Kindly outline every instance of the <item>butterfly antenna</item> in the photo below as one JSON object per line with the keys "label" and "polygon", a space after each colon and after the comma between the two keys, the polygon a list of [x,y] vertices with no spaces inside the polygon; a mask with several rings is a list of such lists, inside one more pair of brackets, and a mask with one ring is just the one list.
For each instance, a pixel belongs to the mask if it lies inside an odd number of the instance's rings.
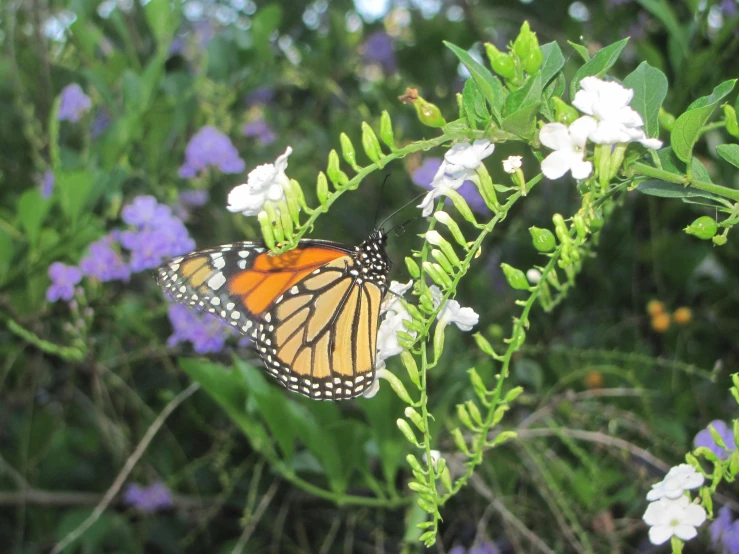
{"label": "butterfly antenna", "polygon": [[396,215],[410,205],[417,201],[417,200],[428,193],[424,192],[418,195],[402,206],[387,217],[382,222],[377,228],[382,228],[385,223],[390,219]]}
{"label": "butterfly antenna", "polygon": [[382,202],[382,199],[385,186],[390,176],[390,172],[385,177],[381,186],[380,192],[378,198],[375,214],[373,220],[373,225],[376,229],[376,224]]}

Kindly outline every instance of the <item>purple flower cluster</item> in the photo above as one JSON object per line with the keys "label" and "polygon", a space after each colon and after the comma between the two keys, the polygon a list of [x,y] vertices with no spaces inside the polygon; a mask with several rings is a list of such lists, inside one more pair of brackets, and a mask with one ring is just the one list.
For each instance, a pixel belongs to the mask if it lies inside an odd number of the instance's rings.
{"label": "purple flower cluster", "polygon": [[[730,456],[730,452],[736,450],[736,446],[733,431],[723,420],[713,420],[706,428],[702,430],[695,436],[694,443],[694,447],[706,447],[713,451],[720,460],[725,460]],[[721,447],[716,443],[711,435],[709,428],[712,426],[718,433],[728,450]]]}
{"label": "purple flower cluster", "polygon": [[265,120],[261,117],[253,121],[246,123],[242,129],[242,134],[247,137],[254,137],[261,146],[266,146],[273,143],[276,139],[276,134]]}
{"label": "purple flower cluster", "polygon": [[62,90],[60,96],[60,106],[58,114],[58,120],[63,121],[78,122],[85,113],[90,110],[92,103],[90,98],[84,92],[80,85],[76,83],[72,83]]}
{"label": "purple flower cluster", "polygon": [[168,338],[168,345],[173,346],[181,342],[191,342],[195,351],[199,354],[203,354],[222,351],[227,338],[232,335],[231,327],[221,321],[216,317],[210,314],[198,314],[191,309],[181,304],[171,304],[167,313],[175,332]]}
{"label": "purple flower cluster", "polygon": [[[432,188],[431,184],[442,163],[442,159],[434,157],[425,158],[420,166],[413,171],[411,177],[414,184],[421,186],[429,190]],[[482,214],[488,214],[490,212],[486,205],[475,184],[471,181],[465,181],[456,192],[460,194],[469,205],[472,210]],[[451,200],[447,200],[447,204],[451,204]]]}
{"label": "purple flower cluster", "polygon": [[242,173],[245,168],[245,163],[240,157],[228,136],[211,126],[203,126],[191,139],[186,147],[184,164],[179,169],[179,176],[185,178],[193,178],[202,170],[210,166],[218,167],[223,173]]}
{"label": "purple flower cluster", "polygon": [[124,502],[129,505],[142,512],[150,514],[166,508],[170,508],[173,504],[171,494],[166,485],[161,482],[156,482],[146,488],[136,484],[129,484],[124,492],[123,497]]}
{"label": "purple flower cluster", "polygon": [[361,48],[365,63],[372,63],[379,64],[386,73],[394,73],[397,68],[397,64],[393,48],[393,41],[391,37],[383,31],[378,31],[368,36]]}
{"label": "purple flower cluster", "polygon": [[125,263],[116,247],[116,242],[112,235],[106,235],[97,241],[90,244],[88,248],[88,254],[80,261],[80,268],[85,276],[95,278],[103,282],[117,280],[128,281],[131,273],[131,268]]}
{"label": "purple flower cluster", "polygon": [[118,234],[122,246],[131,252],[130,265],[132,271],[137,272],[157,267],[167,258],[183,254],[194,250],[195,245],[182,221],[172,214],[172,210],[167,206],[158,203],[153,196],[137,196],[132,203],[123,208],[122,213],[123,220],[135,228]]}
{"label": "purple flower cluster", "polygon": [[69,301],[74,297],[75,287],[82,279],[82,273],[79,268],[59,262],[53,262],[48,269],[48,275],[52,282],[46,292],[46,297],[49,302],[55,302],[60,299]]}
{"label": "purple flower cluster", "polygon": [[739,521],[733,520],[731,510],[727,505],[719,509],[718,516],[710,526],[710,530],[711,540],[715,551],[721,554],[739,554]]}

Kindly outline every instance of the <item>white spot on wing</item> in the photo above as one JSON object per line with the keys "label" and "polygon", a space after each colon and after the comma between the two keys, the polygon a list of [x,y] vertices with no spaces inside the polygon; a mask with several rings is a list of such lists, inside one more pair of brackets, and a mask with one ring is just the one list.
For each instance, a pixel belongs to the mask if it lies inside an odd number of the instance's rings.
{"label": "white spot on wing", "polygon": [[225,276],[221,272],[217,272],[214,276],[210,278],[207,284],[212,290],[217,290],[225,284],[226,280]]}

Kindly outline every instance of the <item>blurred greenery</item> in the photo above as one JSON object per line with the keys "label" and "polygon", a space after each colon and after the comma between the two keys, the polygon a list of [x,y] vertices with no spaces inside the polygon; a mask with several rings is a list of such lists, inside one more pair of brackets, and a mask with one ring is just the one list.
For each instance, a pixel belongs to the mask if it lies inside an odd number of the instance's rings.
{"label": "blurred greenery", "polygon": [[[249,171],[293,146],[289,174],[302,184],[309,205],[317,205],[313,183],[342,132],[359,145],[363,120],[378,130],[383,109],[391,113],[397,145],[438,135],[397,99],[412,86],[452,120],[458,112],[456,92],[473,99],[486,92],[478,79],[470,80],[444,40],[459,46],[462,55],[483,62],[485,41],[504,49],[526,19],[547,48],[544,65],[552,71],[535,84],[551,96],[562,83],[546,86],[562,65],[568,82],[577,83],[586,66],[626,77],[645,61],[668,76],[665,110],[678,115],[698,97],[712,95],[712,108],[737,98],[713,87],[736,74],[739,15],[734,1],[603,0],[598,2],[425,0],[301,2],[126,0],[15,1],[0,4],[0,411],[0,551],[21,554],[47,552],[90,515],[162,410],[193,379],[202,388],[171,413],[104,513],[64,552],[419,552],[417,523],[425,521],[406,485],[412,474],[404,459],[411,449],[395,425],[405,406],[387,385],[374,398],[323,404],[288,393],[266,377],[255,354],[231,338],[220,352],[202,357],[188,344],[168,345],[173,331],[164,299],[147,271],[133,273],[129,281],[85,279],[73,303],[46,301],[50,264],[78,265],[93,241],[122,228],[121,209],[143,194],[175,208],[182,191],[208,191],[209,202],[191,210],[186,225],[198,248],[260,236],[257,220],[225,212],[226,195],[245,176],[209,169],[190,179],[178,176],[190,137],[207,124],[229,136]],[[438,551],[494,543],[499,551],[604,552],[649,552],[643,513],[648,487],[691,448],[694,435],[714,419],[731,420],[737,408],[727,390],[738,362],[739,247],[733,237],[720,249],[681,232],[699,215],[715,215],[701,204],[670,201],[670,188],[660,183],[647,194],[625,195],[567,299],[549,314],[535,307],[525,347],[513,359],[511,385],[526,389],[501,425],[520,436],[486,457],[474,480],[444,507]],[[500,262],[524,269],[542,263],[527,229],[550,226],[552,213],[573,214],[580,195],[565,181],[543,181],[486,240],[474,271],[459,287],[457,300],[481,314],[477,329],[500,348],[520,296],[506,285]],[[388,183],[376,172],[317,221],[311,235],[357,245],[370,233],[377,204],[382,219],[422,192],[410,176],[434,150],[387,165]],[[434,436],[453,473],[464,471],[449,431],[456,426],[455,404],[474,398],[467,372],[473,366],[486,383],[494,383],[496,368],[475,346],[471,335],[449,330],[443,360],[427,377]],[[738,187],[736,144],[716,149],[727,133],[714,127],[693,150],[692,171],[730,188]],[[172,506],[149,513],[126,499],[127,486],[162,482],[171,492]],[[403,264],[423,226],[411,221],[388,242],[395,280],[409,280]],[[79,121],[60,121],[60,92],[77,82],[92,102]],[[668,313],[690,307],[689,321],[657,329],[645,306],[656,298]],[[537,160],[509,142],[498,147],[489,168],[495,183],[506,179],[498,161],[518,153],[530,167]],[[274,136],[245,135],[243,127],[264,120]],[[705,552],[711,545],[706,529],[685,551]],[[739,509],[736,491],[726,489],[718,503]],[[391,50],[376,53],[371,39],[378,32]],[[43,194],[44,174],[54,175],[53,194]],[[388,365],[407,383],[401,364],[393,358]],[[391,221],[418,215],[410,205]],[[697,130],[708,122],[693,120],[679,124]],[[665,85],[651,73],[652,95]],[[692,143],[675,154],[688,161]],[[509,119],[509,129],[534,135]]]}

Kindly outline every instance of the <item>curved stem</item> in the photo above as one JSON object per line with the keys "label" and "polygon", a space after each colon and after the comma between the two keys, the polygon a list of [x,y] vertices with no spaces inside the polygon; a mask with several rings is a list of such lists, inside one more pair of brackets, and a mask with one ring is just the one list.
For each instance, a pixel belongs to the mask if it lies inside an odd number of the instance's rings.
{"label": "curved stem", "polygon": [[739,190],[733,189],[705,181],[690,178],[651,166],[643,163],[638,162],[631,165],[629,169],[630,175],[638,174],[663,180],[669,182],[691,187],[723,197],[739,203]]}

